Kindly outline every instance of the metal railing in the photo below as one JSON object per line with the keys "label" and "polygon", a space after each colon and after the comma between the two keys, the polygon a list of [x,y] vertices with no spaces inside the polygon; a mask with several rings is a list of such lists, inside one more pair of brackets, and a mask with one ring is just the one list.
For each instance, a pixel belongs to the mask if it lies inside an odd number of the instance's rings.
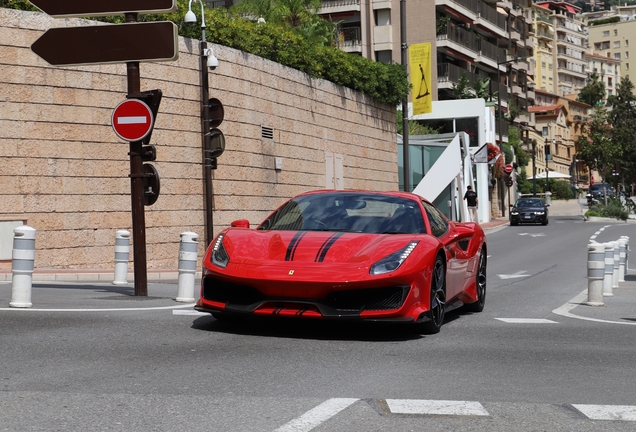
{"label": "metal railing", "polygon": [[455,2],[478,14],[487,21],[504,30],[506,29],[506,17],[502,14],[498,13],[496,9],[481,0],[452,0]]}
{"label": "metal railing", "polygon": [[339,29],[338,34],[338,48],[355,46],[360,45],[362,40],[361,35],[361,27],[348,27]]}
{"label": "metal railing", "polygon": [[455,43],[482,55],[497,62],[498,53],[501,59],[506,58],[505,49],[499,48],[495,45],[479,37],[474,33],[460,26],[445,23],[437,34],[437,40],[449,40]]}
{"label": "metal railing", "polygon": [[343,7],[344,6],[358,5],[360,4],[360,0],[322,0],[321,4],[321,8]]}

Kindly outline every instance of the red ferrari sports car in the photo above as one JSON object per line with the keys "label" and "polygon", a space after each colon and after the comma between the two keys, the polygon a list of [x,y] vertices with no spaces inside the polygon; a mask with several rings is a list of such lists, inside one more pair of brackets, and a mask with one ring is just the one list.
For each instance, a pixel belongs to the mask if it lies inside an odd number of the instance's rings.
{"label": "red ferrari sports car", "polygon": [[309,192],[296,196],[282,205],[253,230],[246,219],[235,221],[212,241],[204,257],[200,298],[195,306],[196,310],[210,313],[218,319],[252,315],[326,319],[349,319],[414,323],[422,333],[438,333],[447,310],[464,305],[469,311],[481,312],[485,305],[487,256],[485,234],[476,223],[457,223],[449,220],[433,205],[416,194],[401,192],[344,191],[325,190]]}

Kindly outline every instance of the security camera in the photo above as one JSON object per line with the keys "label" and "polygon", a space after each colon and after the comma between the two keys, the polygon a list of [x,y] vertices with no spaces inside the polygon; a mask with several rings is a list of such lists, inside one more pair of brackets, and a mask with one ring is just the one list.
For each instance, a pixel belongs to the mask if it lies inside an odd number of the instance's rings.
{"label": "security camera", "polygon": [[198,21],[197,20],[196,16],[192,10],[189,10],[186,14],[184,18],[184,22],[187,24],[194,24]]}
{"label": "security camera", "polygon": [[219,62],[217,58],[214,56],[213,49],[210,48],[206,50],[205,54],[207,57],[207,66],[208,66],[210,70],[214,70],[219,66]]}

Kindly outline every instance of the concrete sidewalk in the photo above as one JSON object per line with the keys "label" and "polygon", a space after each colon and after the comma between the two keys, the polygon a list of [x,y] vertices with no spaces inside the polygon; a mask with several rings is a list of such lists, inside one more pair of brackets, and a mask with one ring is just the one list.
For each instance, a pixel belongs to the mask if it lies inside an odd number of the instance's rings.
{"label": "concrete sidewalk", "polygon": [[603,295],[603,305],[599,306],[592,306],[587,304],[588,297],[587,288],[571,300],[566,304],[554,310],[555,314],[577,319],[608,324],[631,325],[636,325],[636,271],[631,270],[626,273],[625,277],[625,281],[618,283],[618,287],[613,287],[611,295]]}

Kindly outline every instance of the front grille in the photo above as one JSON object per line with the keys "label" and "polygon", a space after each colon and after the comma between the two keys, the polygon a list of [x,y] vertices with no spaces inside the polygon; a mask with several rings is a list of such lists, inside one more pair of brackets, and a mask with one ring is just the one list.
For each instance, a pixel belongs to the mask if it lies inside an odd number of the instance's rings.
{"label": "front grille", "polygon": [[400,308],[404,302],[409,291],[409,286],[400,286],[339,291],[334,291],[322,299],[266,297],[255,288],[210,277],[204,277],[202,285],[202,299],[226,304],[228,309],[251,310],[264,301],[289,302],[300,302],[304,304],[315,304],[325,316],[343,314],[358,314],[363,311],[394,310]]}
{"label": "front grille", "polygon": [[264,299],[260,292],[251,287],[237,284],[214,278],[207,277],[203,279],[203,287],[202,292],[203,298],[207,300],[229,304],[240,305],[248,305],[263,301]]}
{"label": "front grille", "polygon": [[329,294],[325,300],[325,304],[337,310],[345,311],[386,310],[398,309],[403,303],[408,293],[408,286],[403,287],[395,287],[379,288],[339,291]]}

